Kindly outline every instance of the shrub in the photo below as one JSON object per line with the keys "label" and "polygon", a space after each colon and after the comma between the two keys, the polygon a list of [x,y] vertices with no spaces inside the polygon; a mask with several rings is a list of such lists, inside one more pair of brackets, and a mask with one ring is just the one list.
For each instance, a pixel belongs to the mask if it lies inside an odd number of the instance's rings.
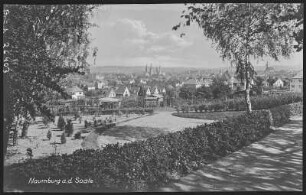
{"label": "shrub", "polygon": [[[289,104],[297,102],[303,101],[303,96],[302,94],[294,93],[286,93],[282,94],[265,96],[267,95],[253,96],[251,98],[252,109],[255,110],[268,109],[283,105]],[[199,106],[200,112],[202,107],[202,110],[215,111],[244,111],[246,110],[246,106],[245,99],[243,98],[237,98],[233,99],[230,99],[226,101],[217,100],[207,103],[203,105]]]}
{"label": "shrub", "polygon": [[76,133],[75,132],[74,138],[77,139],[81,139],[81,132],[80,131]]}
{"label": "shrub", "polygon": [[[6,170],[9,175],[7,181],[14,181],[9,185],[13,188],[37,190],[52,191],[58,190],[91,191],[131,191],[147,189],[150,187],[164,183],[169,181],[169,174],[175,172],[181,175],[185,174],[201,165],[226,155],[267,135],[271,131],[268,111],[255,111],[250,114],[246,114],[216,123],[200,125],[194,128],[187,128],[184,130],[146,139],[148,140],[127,143],[122,146],[118,144],[106,145],[103,150],[78,150],[69,155],[53,156],[41,159],[36,159],[31,162],[27,162],[10,166]],[[37,178],[67,178],[74,177],[91,178],[94,182],[93,184],[81,185],[73,184],[69,185],[61,185],[57,188],[51,185],[44,184],[34,185],[28,185],[29,176]]]}
{"label": "shrub", "polygon": [[57,126],[60,130],[64,130],[66,124],[64,119],[61,115],[58,120],[58,122]]}
{"label": "shrub", "polygon": [[66,142],[66,136],[64,131],[61,136],[61,144],[65,144]]}
{"label": "shrub", "polygon": [[50,140],[52,136],[52,133],[49,129],[47,133],[47,138]]}
{"label": "shrub", "polygon": [[73,133],[73,124],[71,120],[68,120],[66,125],[65,128],[65,132],[69,138]]}
{"label": "shrub", "polygon": [[270,109],[272,115],[273,121],[273,125],[276,126],[280,126],[290,121],[290,116],[302,114],[303,110],[303,103],[301,102],[297,102],[299,103],[296,103],[285,105],[280,106],[273,108]]}
{"label": "shrub", "polygon": [[44,115],[42,119],[43,124],[46,126],[47,126],[50,121],[49,117],[48,117]]}

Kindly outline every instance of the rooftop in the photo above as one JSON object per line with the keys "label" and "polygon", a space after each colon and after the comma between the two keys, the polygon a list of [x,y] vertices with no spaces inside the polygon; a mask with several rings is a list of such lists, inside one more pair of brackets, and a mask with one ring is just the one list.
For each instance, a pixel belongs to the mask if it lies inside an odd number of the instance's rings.
{"label": "rooftop", "polygon": [[295,79],[303,78],[303,70],[299,72],[292,78]]}

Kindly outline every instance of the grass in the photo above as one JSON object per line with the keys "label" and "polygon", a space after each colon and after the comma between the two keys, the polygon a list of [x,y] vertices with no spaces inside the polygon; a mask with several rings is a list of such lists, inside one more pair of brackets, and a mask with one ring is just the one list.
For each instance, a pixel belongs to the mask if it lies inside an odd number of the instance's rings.
{"label": "grass", "polygon": [[124,139],[129,138],[142,139],[146,139],[152,137],[154,137],[161,134],[163,134],[166,132],[162,129],[158,128],[147,127],[133,126],[125,125],[123,126],[116,126],[109,129],[105,131],[103,131],[102,135],[112,136],[115,137]]}
{"label": "grass", "polygon": [[235,117],[240,115],[246,112],[244,111],[226,111],[224,112],[208,112],[202,113],[198,112],[180,113],[173,113],[174,116],[176,116],[184,118],[193,118],[200,119],[215,120],[219,120],[217,121],[223,120],[227,118]]}

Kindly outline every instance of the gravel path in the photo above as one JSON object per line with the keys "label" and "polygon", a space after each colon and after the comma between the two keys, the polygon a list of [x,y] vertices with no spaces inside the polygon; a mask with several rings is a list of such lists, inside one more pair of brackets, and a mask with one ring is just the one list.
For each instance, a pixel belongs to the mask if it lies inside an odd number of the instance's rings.
{"label": "gravel path", "polygon": [[114,134],[111,129],[99,136],[97,140],[99,146],[103,147],[108,144],[116,144],[117,142],[121,143],[121,144],[138,140],[143,140],[149,137],[155,136],[159,134],[163,134],[171,132],[180,131],[184,130],[187,127],[195,127],[202,124],[206,123],[210,123],[215,122],[212,120],[196,119],[177,117],[172,115],[173,112],[165,111],[161,111],[163,112],[158,112],[151,115],[132,120],[126,122],[122,122],[115,127],[114,128]]}
{"label": "gravel path", "polygon": [[302,191],[303,184],[302,180],[303,158],[302,151],[303,142],[302,138],[303,126],[303,122],[302,117],[291,117],[292,121],[284,126],[278,128],[271,134],[262,140],[233,153],[186,176],[172,183],[157,190],[158,191],[166,192],[197,191]]}
{"label": "gravel path", "polygon": [[126,122],[121,123],[120,126],[129,125],[134,126],[149,127],[156,128],[160,128],[166,131],[171,132],[180,131],[186,128],[187,127],[193,127],[204,124],[205,123],[209,123],[214,122],[213,120],[195,119],[191,118],[187,118],[177,117],[172,115],[172,112],[160,112],[153,114],[153,115]]}

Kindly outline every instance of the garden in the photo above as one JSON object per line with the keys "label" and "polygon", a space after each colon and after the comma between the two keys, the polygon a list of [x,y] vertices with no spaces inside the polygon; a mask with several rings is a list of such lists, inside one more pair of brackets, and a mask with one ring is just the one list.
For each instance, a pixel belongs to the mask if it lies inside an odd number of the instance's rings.
{"label": "garden", "polygon": [[[221,157],[225,156],[263,138],[273,131],[271,125],[279,126],[287,122],[291,115],[302,114],[303,108],[303,101],[294,103],[279,105],[270,109],[265,109],[243,114],[217,122],[205,124],[175,132],[171,132],[146,139],[123,144],[107,144],[100,150],[77,150],[71,154],[55,155],[40,159],[30,159],[24,163],[14,164],[10,166],[6,169],[6,176],[10,182],[5,184],[7,188],[24,190],[49,191],[111,191],[146,191],[152,189],[157,186],[168,182],[179,176],[182,176]],[[68,187],[64,185],[60,185],[55,188],[51,185],[42,184],[36,185],[27,185],[28,177],[43,178],[66,178],[75,177],[90,178],[94,181],[92,184],[84,185],[72,184]],[[278,102],[286,102],[284,99]]]}

